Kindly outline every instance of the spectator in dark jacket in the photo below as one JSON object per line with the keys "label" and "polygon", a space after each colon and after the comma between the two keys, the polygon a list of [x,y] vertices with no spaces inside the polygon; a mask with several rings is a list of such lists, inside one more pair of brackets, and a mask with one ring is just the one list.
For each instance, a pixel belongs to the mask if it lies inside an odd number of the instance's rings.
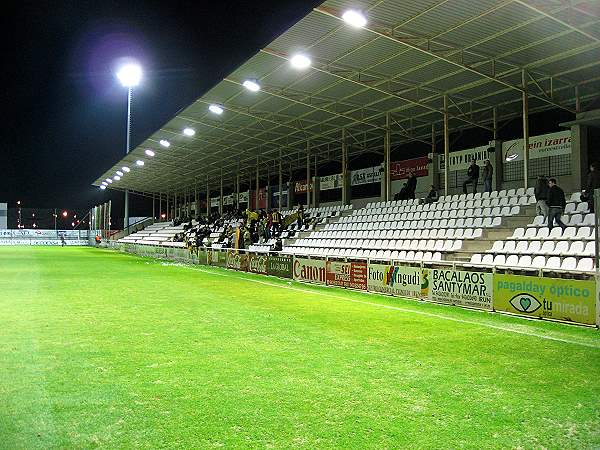
{"label": "spectator in dark jacket", "polygon": [[564,233],[566,226],[561,220],[561,217],[566,205],[565,195],[563,190],[557,185],[556,179],[552,178],[548,181],[549,190],[548,191],[548,199],[547,201],[549,209],[548,216],[548,228],[552,230],[554,222],[561,227]]}
{"label": "spectator in dark jacket", "polygon": [[479,177],[480,169],[477,164],[476,160],[473,160],[467,171],[467,180],[463,184],[463,193],[466,194],[467,192],[467,184],[473,184],[473,193],[477,193],[477,188]]}
{"label": "spectator in dark jacket", "polygon": [[534,191],[536,202],[536,214],[544,216],[544,218],[548,218],[548,203],[547,205],[549,187],[547,177],[540,175],[538,177]]}
{"label": "spectator in dark jacket", "polygon": [[408,199],[415,199],[415,195],[417,184],[417,178],[414,172],[415,171],[411,171],[409,175],[409,177],[406,184],[407,192]]}
{"label": "spectator in dark jacket", "polygon": [[590,212],[594,212],[594,190],[600,188],[600,172],[596,171],[596,163],[592,163],[590,166],[590,171],[587,177],[586,183],[581,197],[582,201],[587,201]]}
{"label": "spectator in dark jacket", "polygon": [[397,201],[406,200],[410,197],[408,197],[407,187],[407,183],[404,183],[403,186],[400,191],[396,194],[395,193],[394,200]]}
{"label": "spectator in dark jacket", "polygon": [[433,203],[438,201],[439,197],[437,190],[436,190],[434,185],[431,185],[431,187],[430,191],[425,199],[425,203]]}
{"label": "spectator in dark jacket", "polygon": [[489,159],[486,159],[484,165],[483,172],[484,192],[491,192],[492,190],[493,174],[493,170],[494,170]]}

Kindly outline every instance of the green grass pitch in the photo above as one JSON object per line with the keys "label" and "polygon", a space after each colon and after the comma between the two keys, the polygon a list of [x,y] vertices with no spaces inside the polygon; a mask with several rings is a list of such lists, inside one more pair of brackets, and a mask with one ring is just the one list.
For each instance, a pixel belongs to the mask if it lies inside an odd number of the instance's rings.
{"label": "green grass pitch", "polygon": [[94,248],[51,248],[19,247],[0,249],[0,448],[306,448],[364,449],[373,448],[600,448],[600,337],[597,330],[512,317],[326,287],[310,286],[284,280],[205,267],[190,268]]}

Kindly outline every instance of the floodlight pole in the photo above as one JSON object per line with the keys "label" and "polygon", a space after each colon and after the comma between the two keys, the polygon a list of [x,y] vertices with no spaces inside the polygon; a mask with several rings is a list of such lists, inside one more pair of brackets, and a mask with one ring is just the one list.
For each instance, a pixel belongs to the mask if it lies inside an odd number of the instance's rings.
{"label": "floodlight pole", "polygon": [[[126,148],[126,154],[128,154],[130,149],[130,144],[131,122],[131,115],[132,93],[132,87],[128,87],[128,96],[127,119],[127,125]],[[125,189],[124,212],[124,229],[127,229],[129,225],[129,191]]]}

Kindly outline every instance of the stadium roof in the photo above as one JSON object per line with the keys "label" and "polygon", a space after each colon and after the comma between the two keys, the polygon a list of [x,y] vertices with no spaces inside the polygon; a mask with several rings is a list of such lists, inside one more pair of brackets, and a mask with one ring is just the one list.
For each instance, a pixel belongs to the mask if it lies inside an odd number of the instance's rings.
{"label": "stadium roof", "polygon": [[[307,144],[321,162],[340,158],[342,131],[345,127],[352,154],[382,148],[387,114],[390,120],[393,146],[412,141],[431,143],[433,123],[438,134],[443,130],[444,94],[448,96],[450,130],[478,127],[492,137],[495,107],[497,121],[522,115],[522,77],[525,72],[530,112],[559,108],[575,113],[600,93],[600,2],[593,0],[386,0],[359,1],[329,0],[322,4],[177,115],[94,182],[97,186],[126,164],[132,170],[108,188],[145,193],[179,193],[196,186],[205,191],[208,178],[212,190],[218,188],[222,173],[226,184],[231,185],[237,173],[255,174],[258,160],[262,176],[275,174],[281,153],[286,171],[306,166]],[[346,10],[360,8],[369,21],[363,29],[350,26],[341,17]],[[290,66],[290,58],[299,51],[312,59],[311,67],[300,71]],[[262,89],[252,93],[241,84],[246,80],[257,80]],[[219,104],[224,110],[220,116],[207,110],[210,104]],[[197,132],[192,138],[181,133],[188,126]],[[145,148],[157,152],[153,159],[145,156]],[[166,149],[158,143],[165,138],[172,144]],[[147,161],[144,167],[135,167],[136,159]]]}

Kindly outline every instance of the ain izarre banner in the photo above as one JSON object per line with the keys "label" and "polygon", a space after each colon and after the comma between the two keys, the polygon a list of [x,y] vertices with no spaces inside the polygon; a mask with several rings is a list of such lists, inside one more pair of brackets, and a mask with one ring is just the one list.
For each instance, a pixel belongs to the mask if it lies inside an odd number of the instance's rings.
{"label": "ain izarre banner", "polygon": [[489,310],[493,309],[492,301],[493,287],[493,273],[463,271],[448,269],[431,269],[431,283],[429,291],[429,298],[431,301],[468,307]]}
{"label": "ain izarre banner", "polygon": [[367,264],[363,262],[353,262],[331,261],[327,261],[326,270],[327,284],[337,286],[348,288],[366,290],[367,288]]}
{"label": "ain izarre banner", "polygon": [[494,308],[501,311],[530,316],[570,321],[585,324],[595,324],[596,302],[595,294],[596,290],[595,280],[578,280],[558,278],[543,278],[517,275],[501,274],[494,274]]}

